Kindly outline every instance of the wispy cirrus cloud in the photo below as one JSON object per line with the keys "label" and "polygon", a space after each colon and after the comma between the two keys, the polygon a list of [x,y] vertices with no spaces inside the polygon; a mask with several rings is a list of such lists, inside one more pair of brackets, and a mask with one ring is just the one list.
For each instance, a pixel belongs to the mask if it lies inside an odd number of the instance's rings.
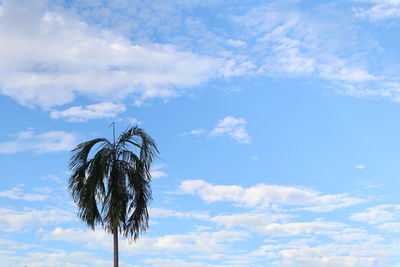
{"label": "wispy cirrus cloud", "polygon": [[196,129],[185,132],[182,133],[181,136],[193,135],[197,136],[195,135],[202,135],[206,133],[206,130],[201,128],[200,129]]}
{"label": "wispy cirrus cloud", "polygon": [[396,18],[400,17],[400,2],[396,0],[358,0],[354,2],[366,3],[367,7],[354,7],[355,15],[361,17],[365,17],[373,21],[377,21],[385,19]]}

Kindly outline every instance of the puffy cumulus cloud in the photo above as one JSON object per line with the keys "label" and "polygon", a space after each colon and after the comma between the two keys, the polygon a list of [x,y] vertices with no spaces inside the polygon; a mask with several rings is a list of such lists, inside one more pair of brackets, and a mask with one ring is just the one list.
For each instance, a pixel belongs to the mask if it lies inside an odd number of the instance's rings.
{"label": "puffy cumulus cloud", "polygon": [[220,120],[212,130],[208,131],[202,128],[196,129],[190,131],[182,132],[181,136],[193,135],[197,136],[209,133],[207,135],[214,137],[222,137],[226,136],[231,138],[235,140],[239,144],[248,144],[251,142],[251,138],[246,130],[245,125],[247,124],[246,120],[242,118],[238,118],[231,116],[227,116]]}
{"label": "puffy cumulus cloud", "polygon": [[[179,95],[180,89],[199,85],[213,77],[224,75],[221,71],[225,64],[225,60],[202,56],[189,52],[182,52],[170,45],[149,44],[145,46],[136,44],[130,40],[106,30],[101,30],[82,21],[75,15],[60,8],[50,10],[46,1],[6,0],[1,2],[0,31],[2,38],[0,45],[0,92],[12,98],[23,105],[30,106],[38,105],[47,108],[72,102],[78,94],[99,99],[107,99],[114,100],[123,99],[130,95],[135,95],[138,101],[154,97],[170,97]],[[74,111],[69,110],[52,113],[56,117]]]}
{"label": "puffy cumulus cloud", "polygon": [[324,195],[318,192],[303,188],[286,186],[260,184],[252,187],[246,188],[234,185],[214,185],[201,180],[186,180],[181,183],[180,188],[181,193],[197,195],[203,199],[210,202],[221,201],[229,201],[249,207],[258,207],[267,208],[274,204],[294,206],[300,206],[301,209],[318,212],[325,212],[365,202],[362,199],[351,197],[345,194]]}
{"label": "puffy cumulus cloud", "polygon": [[114,118],[120,113],[125,112],[126,108],[124,104],[115,104],[108,102],[104,102],[98,104],[88,105],[83,107],[81,106],[76,106],[63,110],[57,110],[55,109],[51,111],[50,116],[51,118],[58,119],[62,118],[68,121],[75,122],[84,122],[93,119],[110,118]]}
{"label": "puffy cumulus cloud", "polygon": [[384,222],[394,221],[400,219],[400,205],[381,205],[369,208],[368,208],[364,211],[363,212],[353,213],[350,218],[355,221],[363,222],[371,224],[376,224]]}
{"label": "puffy cumulus cloud", "polygon": [[224,136],[226,135],[230,137],[240,144],[246,144],[250,143],[251,139],[245,128],[246,120],[242,118],[236,118],[232,116],[227,116],[218,122],[215,128],[210,131],[210,136]]}
{"label": "puffy cumulus cloud", "polygon": [[70,151],[76,144],[78,139],[77,135],[63,131],[51,131],[40,134],[36,134],[33,130],[21,131],[14,136],[16,137],[13,141],[3,142],[0,143],[0,154],[7,154],[20,152],[27,151],[32,151],[36,153],[43,153],[63,151]]}
{"label": "puffy cumulus cloud", "polygon": [[369,7],[355,7],[354,9],[356,16],[365,17],[373,21],[377,21],[379,20],[392,18],[396,18],[400,17],[400,1],[396,0],[358,0],[358,2],[362,2],[366,3]]}
{"label": "puffy cumulus cloud", "polygon": [[35,227],[45,225],[52,225],[75,220],[75,214],[68,211],[56,209],[42,210],[38,210],[34,209],[19,211],[8,209],[0,208],[0,225],[2,230],[9,232],[26,230]]}
{"label": "puffy cumulus cloud", "polygon": [[42,201],[48,198],[48,196],[44,194],[30,193],[24,193],[20,187],[15,187],[9,190],[3,191],[0,192],[0,197],[3,197],[17,200],[36,201]]}

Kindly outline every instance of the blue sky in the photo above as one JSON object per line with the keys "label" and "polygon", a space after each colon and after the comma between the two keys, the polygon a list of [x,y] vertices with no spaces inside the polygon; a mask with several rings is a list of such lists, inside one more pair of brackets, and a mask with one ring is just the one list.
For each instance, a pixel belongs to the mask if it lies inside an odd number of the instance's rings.
{"label": "blue sky", "polygon": [[315,1],[271,1],[171,0],[135,1],[131,0],[93,1],[0,0],[0,101],[2,126],[0,132],[0,266],[110,266],[112,262],[112,238],[100,228],[93,232],[76,218],[76,209],[67,191],[69,151],[80,142],[101,136],[112,138],[110,123],[114,121],[119,132],[136,123],[143,128],[157,141],[161,154],[153,169],[153,193],[150,228],[136,243],[120,242],[121,266],[298,266],[317,267],[342,266],[361,267],[400,266],[400,205],[399,201],[400,147],[400,54],[399,50],[400,0]]}

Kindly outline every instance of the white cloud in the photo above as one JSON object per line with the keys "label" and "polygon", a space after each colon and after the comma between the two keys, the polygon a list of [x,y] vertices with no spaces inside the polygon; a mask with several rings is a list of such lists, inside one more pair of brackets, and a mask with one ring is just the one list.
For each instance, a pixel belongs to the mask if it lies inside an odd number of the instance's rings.
{"label": "white cloud", "polygon": [[[261,5],[239,16],[234,16],[234,21],[244,29],[252,34],[247,34],[248,38],[253,38],[256,45],[252,47],[257,53],[257,59],[254,59],[259,67],[257,72],[266,74],[273,77],[318,77],[329,81],[349,83],[360,83],[379,79],[368,70],[368,64],[351,54],[353,51],[355,56],[360,48],[353,48],[346,39],[354,37],[354,30],[348,22],[342,18],[335,20],[335,24],[329,24],[312,16],[313,12],[307,13],[295,8],[287,9],[288,5],[280,5],[276,3],[270,3]],[[346,49],[348,56],[340,56]]]}
{"label": "white cloud", "polygon": [[245,47],[247,45],[246,42],[245,42],[241,40],[228,39],[227,41],[226,39],[226,43],[231,46],[236,47]]}
{"label": "white cloud", "polygon": [[159,164],[157,165],[156,165],[151,168],[151,172],[150,172],[153,179],[157,179],[159,178],[166,177],[169,175],[165,172],[161,170],[166,167],[168,166],[164,164]]}
{"label": "white cloud", "polygon": [[61,111],[53,109],[50,114],[50,118],[58,119],[62,118],[68,121],[75,122],[84,122],[93,119],[112,118],[116,117],[120,113],[125,112],[126,109],[124,104],[115,104],[108,102],[105,102],[97,104],[89,105],[83,107],[81,106],[75,106]]}
{"label": "white cloud", "polygon": [[32,248],[37,248],[41,246],[39,246],[34,244],[20,243],[11,240],[1,239],[0,240],[0,248],[6,248],[14,250],[24,250]]}
{"label": "white cloud", "polygon": [[[224,264],[208,264],[203,262],[199,262],[187,261],[180,259],[176,259],[156,258],[148,258],[150,259],[146,259],[143,261],[147,266],[158,267],[174,267],[178,266],[193,267],[244,267],[240,265]],[[213,259],[212,255],[208,254],[208,259]]]}
{"label": "white cloud", "polygon": [[151,208],[150,213],[150,217],[153,218],[158,218],[173,217],[191,219],[207,220],[211,217],[207,214],[209,213],[201,212],[182,212],[168,209],[158,208]]}
{"label": "white cloud", "polygon": [[0,154],[8,154],[26,151],[32,151],[36,153],[42,153],[62,151],[69,151],[76,145],[78,137],[74,134],[63,131],[51,131],[40,134],[35,134],[34,130],[26,130],[28,131],[23,131],[16,134],[16,139],[12,141],[0,143]]}
{"label": "white cloud", "polygon": [[369,266],[373,267],[382,266],[390,266],[385,264],[387,257],[394,254],[398,248],[398,246],[388,245],[384,245],[374,242],[366,241],[354,244],[331,243],[325,244],[307,244],[311,242],[301,242],[298,240],[290,242],[286,244],[268,244],[259,249],[256,253],[260,256],[275,258],[278,266],[331,267],[343,266],[344,267],[365,267]]}
{"label": "white cloud", "polygon": [[358,2],[363,2],[369,4],[369,7],[365,8],[366,7],[355,7],[354,9],[356,16],[369,18],[370,20],[375,21],[391,18],[395,18],[400,17],[400,1],[396,0],[358,0]]}
{"label": "white cloud", "polygon": [[363,222],[371,224],[376,224],[389,221],[400,220],[400,205],[381,205],[373,207],[367,209],[363,212],[355,213],[351,215],[351,219],[355,221]]}
{"label": "white cloud", "polygon": [[40,178],[44,180],[50,180],[58,183],[62,183],[62,179],[61,178],[57,176],[52,174],[48,174],[48,175],[41,176]]}
{"label": "white cloud", "polygon": [[400,102],[400,84],[396,81],[389,82],[379,82],[370,88],[365,86],[356,86],[349,84],[335,91],[341,94],[348,95],[360,98],[384,98],[389,99],[396,102]]}
{"label": "white cloud", "polygon": [[[60,8],[46,11],[45,1],[34,2],[26,0],[17,2],[9,0],[4,0],[1,5],[0,28],[2,35],[2,41],[0,45],[0,89],[1,94],[9,96],[21,104],[29,106],[39,105],[45,108],[71,103],[78,94],[98,99],[117,100],[125,99],[128,95],[136,95],[138,101],[148,98],[159,97],[172,97],[180,94],[180,89],[196,86],[214,77],[222,75],[219,70],[224,67],[224,60],[199,55],[189,52],[182,52],[170,45],[149,44],[145,46],[137,44],[121,36],[106,30],[100,30],[82,21],[75,15]],[[61,115],[55,111],[54,116]]]}
{"label": "white cloud", "polygon": [[205,132],[205,129],[195,129],[187,132],[183,132],[181,135],[181,136],[194,135],[200,135],[205,134],[206,130]]}
{"label": "white cloud", "polygon": [[400,222],[387,222],[389,223],[384,223],[378,226],[379,229],[387,231],[394,233],[400,233]]}
{"label": "white cloud", "polygon": [[48,198],[48,196],[43,194],[29,193],[24,193],[20,187],[15,187],[10,190],[0,192],[0,197],[4,197],[12,199],[20,200],[33,201],[42,201]]}
{"label": "white cloud", "polygon": [[358,164],[354,167],[357,169],[364,169],[365,167],[366,166],[362,164]]}
{"label": "white cloud", "polygon": [[[29,252],[24,255],[21,254],[17,255],[2,255],[2,263],[5,266],[18,266],[41,267],[68,266],[69,267],[94,267],[92,266],[106,267],[112,265],[112,262],[109,260],[103,260],[97,255],[90,253],[79,251],[68,252],[60,249],[54,250],[50,251],[35,251]],[[134,265],[130,265],[121,260],[120,265],[125,267],[134,267]]]}
{"label": "white cloud", "polygon": [[265,225],[262,230],[264,234],[274,236],[287,236],[304,235],[302,234],[311,235],[316,235],[339,229],[344,227],[345,225],[341,223],[334,222],[330,222],[319,220],[320,221],[306,222],[295,222],[283,224],[274,223]]}
{"label": "white cloud", "polygon": [[227,215],[218,215],[211,218],[210,217],[210,221],[223,225],[228,228],[239,227],[245,228],[247,230],[258,233],[263,234],[265,233],[264,228],[274,222],[294,217],[286,214],[275,214],[262,212],[252,212],[250,213],[238,213]]}
{"label": "white cloud", "polygon": [[127,117],[122,120],[126,120],[130,125],[141,125],[142,123],[139,119],[132,117]]}
{"label": "white cloud", "polygon": [[[120,240],[120,249],[122,253],[137,254],[145,253],[148,254],[157,254],[165,252],[174,252],[197,253],[224,251],[227,244],[237,241],[245,239],[250,235],[247,232],[222,230],[214,232],[191,232],[184,234],[173,234],[157,237],[142,237],[133,244],[125,240]],[[43,240],[60,240],[75,243],[82,244],[87,248],[94,249],[111,250],[112,246],[112,239],[111,235],[101,230],[96,231],[57,227],[54,231],[42,234]]]}
{"label": "white cloud", "polygon": [[[247,123],[245,119],[241,118],[237,118],[232,116],[227,116],[220,120],[217,124],[212,130],[208,132],[208,135],[214,137],[222,136],[227,136],[235,140],[239,144],[249,144],[251,141],[251,137],[247,132],[245,128],[246,123]],[[181,133],[181,136],[194,135],[202,135],[207,133],[206,129],[201,128]]]}
{"label": "white cloud", "polygon": [[250,143],[251,139],[245,128],[245,124],[248,123],[242,118],[236,118],[231,116],[227,116],[218,122],[215,128],[210,131],[209,135],[212,136],[228,136],[235,140],[237,143],[242,144],[246,144]]}
{"label": "white cloud", "polygon": [[325,195],[318,192],[303,188],[285,186],[260,184],[252,187],[246,188],[234,185],[216,185],[210,184],[202,180],[186,180],[181,183],[180,187],[181,193],[197,195],[208,202],[223,201],[229,201],[249,207],[257,207],[268,208],[274,204],[296,206],[300,206],[300,209],[318,212],[325,212],[365,202],[362,199],[351,197],[345,194]]}
{"label": "white cloud", "polygon": [[20,211],[17,211],[9,209],[0,208],[0,228],[4,231],[11,232],[25,230],[35,227],[45,225],[56,225],[63,222],[71,221],[75,221],[75,215],[70,212],[63,210],[56,209],[42,210],[37,210],[33,209]]}

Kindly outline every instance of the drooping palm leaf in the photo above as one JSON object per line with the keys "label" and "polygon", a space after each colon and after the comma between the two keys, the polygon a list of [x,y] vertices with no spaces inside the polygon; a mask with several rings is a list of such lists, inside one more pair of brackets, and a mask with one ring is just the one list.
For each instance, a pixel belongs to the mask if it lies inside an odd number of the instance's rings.
{"label": "drooping palm leaf", "polygon": [[100,225],[106,230],[114,234],[121,233],[126,237],[136,240],[148,227],[148,205],[152,198],[150,183],[151,179],[150,167],[154,159],[159,153],[156,143],[142,128],[132,127],[122,133],[117,140],[113,143],[104,138],[98,138],[79,144],[72,152],[69,167],[72,173],[69,179],[69,190],[78,208],[78,217],[94,229],[96,225]]}

